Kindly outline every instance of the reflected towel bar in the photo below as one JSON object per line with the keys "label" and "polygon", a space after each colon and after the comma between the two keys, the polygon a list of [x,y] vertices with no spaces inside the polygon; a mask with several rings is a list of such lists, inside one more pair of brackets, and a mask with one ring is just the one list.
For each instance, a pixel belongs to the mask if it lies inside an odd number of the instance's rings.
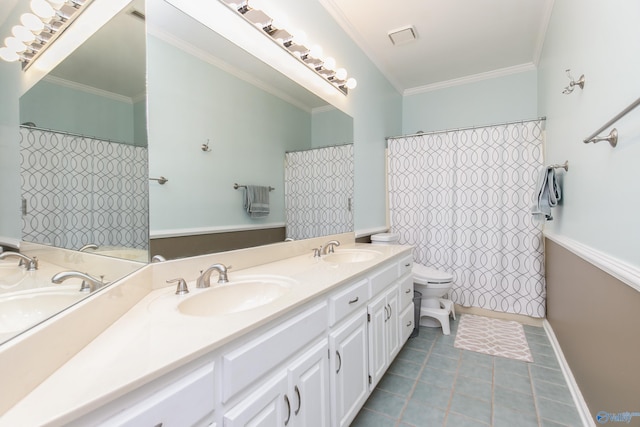
{"label": "reflected towel bar", "polygon": [[157,181],[160,185],[164,185],[167,181],[168,183],[168,179],[162,176],[158,177],[160,178],[149,178],[150,181]]}
{"label": "reflected towel bar", "polygon": [[592,134],[588,137],[583,140],[584,143],[597,142],[607,140],[613,148],[616,146],[618,137],[617,131],[615,128],[611,131],[609,135],[605,137],[597,137],[600,133],[612,125],[638,106],[640,103],[640,98],[639,98],[614,117]]}
{"label": "reflected towel bar", "polygon": [[[237,190],[239,188],[245,188],[248,186],[244,185],[240,185],[236,183],[235,182],[233,188]],[[269,191],[273,191],[276,189],[273,187],[269,186]]]}

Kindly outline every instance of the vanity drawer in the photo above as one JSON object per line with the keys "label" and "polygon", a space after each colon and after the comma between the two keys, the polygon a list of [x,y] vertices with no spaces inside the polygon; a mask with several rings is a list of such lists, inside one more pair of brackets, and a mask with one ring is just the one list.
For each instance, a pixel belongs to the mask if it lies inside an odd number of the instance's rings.
{"label": "vanity drawer", "polygon": [[131,402],[127,402],[127,409],[108,419],[101,422],[88,420],[86,425],[114,426],[127,427],[148,426],[195,425],[202,422],[206,419],[213,419],[215,397],[214,392],[214,364],[210,363],[186,375],[177,381],[154,393],[143,400],[131,406]]}
{"label": "vanity drawer", "polygon": [[368,282],[364,279],[331,296],[329,299],[329,325],[332,326],[359,308],[366,305],[368,301],[368,290],[367,286]]}
{"label": "vanity drawer", "polygon": [[382,268],[377,271],[370,276],[370,284],[371,290],[370,297],[373,297],[386,288],[392,283],[399,277],[397,263],[393,263]]}
{"label": "vanity drawer", "polygon": [[411,302],[413,298],[413,292],[414,288],[413,283],[413,276],[410,274],[406,274],[403,279],[402,277],[399,282],[400,294],[400,308],[401,310],[408,306]]}
{"label": "vanity drawer", "polygon": [[222,358],[222,400],[224,404],[238,393],[281,364],[299,350],[327,331],[328,308],[327,303],[323,302],[310,308],[304,312],[268,329],[256,339],[251,340],[228,352]]}
{"label": "vanity drawer", "polygon": [[400,330],[401,346],[405,343],[411,334],[414,328],[414,305],[412,302],[405,310],[401,312],[400,316],[400,320],[399,324]]}
{"label": "vanity drawer", "polygon": [[401,276],[408,272],[411,272],[413,265],[413,256],[411,255],[399,261],[398,265],[399,271],[399,275]]}

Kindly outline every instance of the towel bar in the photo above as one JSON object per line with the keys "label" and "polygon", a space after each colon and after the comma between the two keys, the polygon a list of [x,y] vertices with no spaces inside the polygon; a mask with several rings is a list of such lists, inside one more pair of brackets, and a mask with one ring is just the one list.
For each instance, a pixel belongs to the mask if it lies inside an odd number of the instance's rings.
{"label": "towel bar", "polygon": [[552,168],[557,169],[561,168],[565,170],[566,171],[568,171],[569,166],[568,161],[568,160],[561,164],[557,164],[551,165]]}
{"label": "towel bar", "polygon": [[[240,185],[236,183],[235,182],[233,188],[237,190],[237,189],[241,188],[245,188],[248,186],[244,185]],[[269,191],[273,191],[276,189],[273,187],[269,186]]]}

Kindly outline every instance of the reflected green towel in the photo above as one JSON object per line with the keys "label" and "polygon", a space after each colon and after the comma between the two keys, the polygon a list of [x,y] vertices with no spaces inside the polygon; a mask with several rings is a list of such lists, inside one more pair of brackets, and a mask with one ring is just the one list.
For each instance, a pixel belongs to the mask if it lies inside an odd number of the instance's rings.
{"label": "reflected green towel", "polygon": [[245,189],[244,198],[244,208],[251,218],[260,218],[268,216],[270,211],[269,200],[269,187],[263,186],[247,185]]}

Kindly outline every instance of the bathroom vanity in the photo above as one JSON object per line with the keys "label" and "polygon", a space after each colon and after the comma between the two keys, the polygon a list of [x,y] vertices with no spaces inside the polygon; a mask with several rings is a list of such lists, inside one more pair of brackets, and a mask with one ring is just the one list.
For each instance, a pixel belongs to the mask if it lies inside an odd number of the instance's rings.
{"label": "bathroom vanity", "polygon": [[[321,238],[148,265],[136,274],[154,281],[147,293],[126,312],[1,417],[0,425],[164,425],[240,426],[247,425],[293,425],[342,426],[350,424],[414,328],[413,292],[411,247],[403,246],[380,247],[346,241],[342,234],[342,245],[333,253],[314,258],[312,249],[329,239]],[[197,289],[194,283],[199,271],[216,261],[231,266],[228,284],[216,284],[217,274],[211,275],[211,288]],[[176,285],[165,282],[183,275],[191,291],[185,295],[175,295]],[[128,286],[140,286],[140,281],[130,278],[110,287],[111,299]],[[101,304],[91,297],[78,305]],[[74,315],[71,308],[60,317]]]}

